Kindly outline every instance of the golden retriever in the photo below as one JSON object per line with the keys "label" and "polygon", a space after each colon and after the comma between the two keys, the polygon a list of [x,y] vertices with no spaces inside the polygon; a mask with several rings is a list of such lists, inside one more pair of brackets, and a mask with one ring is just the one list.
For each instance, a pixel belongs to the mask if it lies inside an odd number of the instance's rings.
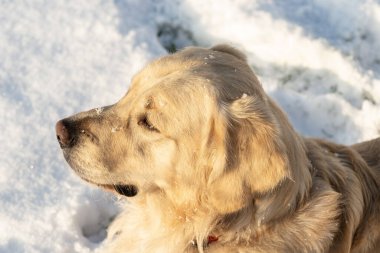
{"label": "golden retriever", "polygon": [[266,95],[256,76],[247,64],[244,54],[230,46],[218,45],[209,49],[192,47],[154,61],[137,74],[133,79],[128,93],[116,104],[83,112],[60,121],[56,124],[57,137],[66,159],[75,172],[86,181],[129,198],[126,210],[111,224],[104,251],[116,253],[176,253],[187,252],[232,253],[271,252],[380,252],[380,138],[351,146],[344,146],[322,140],[305,138],[296,133],[283,111]]}

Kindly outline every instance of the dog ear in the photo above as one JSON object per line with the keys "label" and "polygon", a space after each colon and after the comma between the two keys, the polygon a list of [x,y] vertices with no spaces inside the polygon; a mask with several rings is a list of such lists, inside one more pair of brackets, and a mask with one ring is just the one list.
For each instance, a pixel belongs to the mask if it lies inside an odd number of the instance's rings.
{"label": "dog ear", "polygon": [[245,54],[231,46],[224,44],[218,44],[220,45],[216,45],[209,49],[211,49],[211,50],[225,53],[229,54],[245,62],[247,61]]}
{"label": "dog ear", "polygon": [[244,95],[226,107],[226,121],[227,127],[225,141],[225,163],[223,168],[213,168],[217,171],[212,173],[211,182],[211,190],[210,199],[214,207],[218,208],[220,213],[230,213],[238,210],[250,203],[256,194],[263,194],[272,190],[283,180],[289,176],[288,161],[284,143],[282,142],[281,133],[274,116],[271,112],[268,102],[257,96],[250,96]]}
{"label": "dog ear", "polygon": [[256,96],[249,96],[243,95],[243,97],[233,102],[230,107],[231,116],[238,126],[234,134],[237,138],[236,143],[238,146],[241,164],[247,172],[247,176],[248,184],[252,192],[263,193],[271,190],[277,186],[285,177],[289,176],[288,161],[286,153],[286,149],[279,126],[275,117],[270,110],[270,106],[267,102]]}

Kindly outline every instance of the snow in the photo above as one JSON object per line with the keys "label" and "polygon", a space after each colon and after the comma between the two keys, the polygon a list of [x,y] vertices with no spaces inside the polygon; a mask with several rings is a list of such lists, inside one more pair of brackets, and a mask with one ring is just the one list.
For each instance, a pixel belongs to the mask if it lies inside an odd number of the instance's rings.
{"label": "snow", "polygon": [[81,181],[66,165],[56,140],[54,126],[56,120],[83,110],[95,108],[101,113],[101,106],[114,103],[126,92],[131,77],[149,61],[170,51],[190,45],[209,46],[222,42],[231,44],[244,51],[266,90],[284,109],[297,130],[305,135],[326,138],[346,144],[378,137],[380,129],[380,2],[373,0],[311,0],[274,1],[270,0],[189,0],[179,1],[98,0],[88,1],[80,0],[30,1],[16,0],[0,2],[0,187],[0,252],[94,252],[100,247],[108,224],[118,212],[120,200]]}

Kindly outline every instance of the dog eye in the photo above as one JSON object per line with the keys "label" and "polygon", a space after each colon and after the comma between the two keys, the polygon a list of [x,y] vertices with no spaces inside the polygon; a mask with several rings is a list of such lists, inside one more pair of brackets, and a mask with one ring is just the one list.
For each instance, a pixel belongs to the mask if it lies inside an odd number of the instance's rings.
{"label": "dog eye", "polygon": [[152,125],[146,116],[144,116],[138,121],[138,125],[139,125],[151,131],[154,131],[159,132],[159,130]]}

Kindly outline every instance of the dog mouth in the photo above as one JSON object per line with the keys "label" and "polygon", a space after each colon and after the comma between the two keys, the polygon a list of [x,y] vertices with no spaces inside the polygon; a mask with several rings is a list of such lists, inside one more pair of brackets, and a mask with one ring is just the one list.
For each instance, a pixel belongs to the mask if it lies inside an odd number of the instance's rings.
{"label": "dog mouth", "polygon": [[122,184],[118,183],[114,184],[106,184],[99,182],[95,182],[99,180],[95,180],[88,178],[90,177],[84,176],[84,175],[82,170],[75,169],[75,166],[72,166],[69,161],[69,163],[74,169],[77,174],[85,181],[93,185],[95,185],[108,191],[122,195],[128,197],[133,197],[137,195],[139,191],[137,186],[133,184]]}
{"label": "dog mouth", "polygon": [[134,185],[126,185],[117,184],[113,185],[99,185],[100,187],[116,192],[121,195],[128,197],[133,197],[137,195],[138,193],[138,188]]}

